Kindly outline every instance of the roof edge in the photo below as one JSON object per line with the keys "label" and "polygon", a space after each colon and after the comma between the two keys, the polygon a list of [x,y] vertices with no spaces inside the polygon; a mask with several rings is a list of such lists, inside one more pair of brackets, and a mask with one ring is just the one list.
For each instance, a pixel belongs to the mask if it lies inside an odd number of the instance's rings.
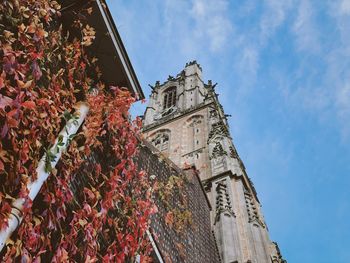
{"label": "roof edge", "polygon": [[126,51],[125,47],[122,41],[119,33],[115,24],[112,16],[107,4],[106,4],[105,0],[95,0],[102,15],[103,19],[106,24],[108,30],[113,43],[120,58],[126,75],[127,75],[130,86],[133,90],[136,96],[137,101],[145,98],[144,94],[141,87]]}

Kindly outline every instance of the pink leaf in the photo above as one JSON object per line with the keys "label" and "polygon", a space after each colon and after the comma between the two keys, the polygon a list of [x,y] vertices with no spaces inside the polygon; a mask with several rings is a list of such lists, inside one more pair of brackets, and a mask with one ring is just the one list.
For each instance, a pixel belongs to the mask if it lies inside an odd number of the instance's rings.
{"label": "pink leaf", "polygon": [[36,105],[35,104],[33,101],[26,101],[22,103],[22,106],[25,108],[30,109],[34,109]]}
{"label": "pink leaf", "polygon": [[6,106],[10,106],[11,105],[13,100],[10,98],[6,96],[4,96],[0,94],[0,109],[3,109],[4,110]]}

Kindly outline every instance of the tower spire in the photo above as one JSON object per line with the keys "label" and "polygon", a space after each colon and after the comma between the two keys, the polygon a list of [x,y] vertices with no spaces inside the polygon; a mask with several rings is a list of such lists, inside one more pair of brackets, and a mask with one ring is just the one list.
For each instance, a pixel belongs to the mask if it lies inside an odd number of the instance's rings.
{"label": "tower spire", "polygon": [[184,167],[185,164],[195,165],[199,171],[201,180],[205,188],[212,207],[211,217],[212,227],[216,237],[221,257],[224,263],[241,262],[275,263],[284,262],[276,245],[270,241],[262,213],[260,204],[253,185],[247,174],[243,163],[238,154],[229,131],[227,117],[215,89],[217,85],[210,80],[205,84],[202,79],[202,68],[195,60],[187,63],[184,69],[174,77],[170,77],[163,83],[159,83],[154,86],[145,114],[143,132],[150,141],[180,167]]}

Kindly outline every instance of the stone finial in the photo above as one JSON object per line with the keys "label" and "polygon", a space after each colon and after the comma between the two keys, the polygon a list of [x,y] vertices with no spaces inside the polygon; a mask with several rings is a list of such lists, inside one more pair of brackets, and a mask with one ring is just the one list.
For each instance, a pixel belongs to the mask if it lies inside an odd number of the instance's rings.
{"label": "stone finial", "polygon": [[199,63],[198,64],[196,60],[192,60],[194,61],[191,61],[187,63],[186,63],[185,67],[192,66],[193,65],[197,65],[201,72],[202,70],[202,69]]}
{"label": "stone finial", "polygon": [[177,77],[178,77],[182,80],[184,80],[186,76],[185,70],[182,70],[178,75],[177,73]]}
{"label": "stone finial", "polygon": [[174,81],[175,79],[173,76],[169,75],[167,80],[170,81]]}
{"label": "stone finial", "polygon": [[154,86],[150,84],[147,85],[151,88],[152,92],[153,94],[153,92],[158,93],[157,90],[157,89],[160,85],[160,81],[156,81],[155,85]]}

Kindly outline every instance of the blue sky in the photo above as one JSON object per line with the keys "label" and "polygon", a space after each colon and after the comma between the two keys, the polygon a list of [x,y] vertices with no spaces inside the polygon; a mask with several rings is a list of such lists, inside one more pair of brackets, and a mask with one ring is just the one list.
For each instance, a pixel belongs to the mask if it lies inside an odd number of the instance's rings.
{"label": "blue sky", "polygon": [[[239,0],[154,0],[150,1],[130,0],[109,0],[109,5],[137,75],[148,98],[149,92],[148,84],[154,84],[156,80],[165,81],[168,75],[175,75],[182,70],[186,62],[196,59],[202,66],[204,79],[218,82],[217,90],[226,113],[231,115],[230,128],[238,151],[257,189],[272,239],[278,242],[284,256],[289,262],[350,263],[350,63],[350,0],[269,0],[263,1]],[[144,105],[135,105],[134,111],[142,115]]]}

